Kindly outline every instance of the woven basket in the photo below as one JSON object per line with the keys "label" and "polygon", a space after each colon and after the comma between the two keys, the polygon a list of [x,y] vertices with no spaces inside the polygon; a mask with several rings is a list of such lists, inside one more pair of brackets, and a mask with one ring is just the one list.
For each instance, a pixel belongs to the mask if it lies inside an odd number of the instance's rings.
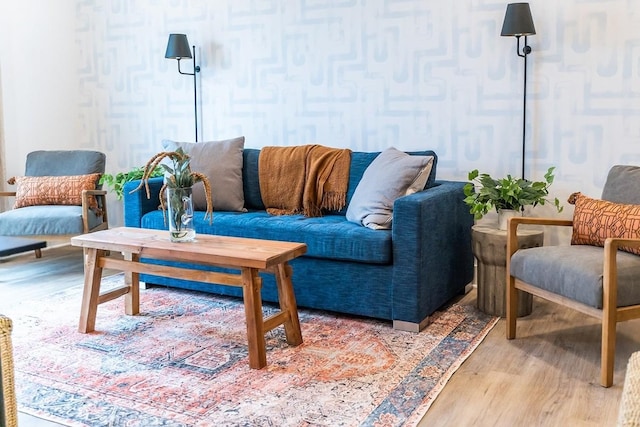
{"label": "woven basket", "polygon": [[14,378],[13,354],[11,341],[12,321],[7,317],[0,314],[0,376],[2,387],[2,402],[0,402],[2,406],[2,410],[0,414],[4,419],[0,419],[0,423],[4,426],[11,427],[17,426],[17,408],[15,392]]}
{"label": "woven basket", "polygon": [[628,363],[625,378],[620,406],[618,422],[618,427],[625,427],[640,426],[640,352],[636,352],[631,355]]}

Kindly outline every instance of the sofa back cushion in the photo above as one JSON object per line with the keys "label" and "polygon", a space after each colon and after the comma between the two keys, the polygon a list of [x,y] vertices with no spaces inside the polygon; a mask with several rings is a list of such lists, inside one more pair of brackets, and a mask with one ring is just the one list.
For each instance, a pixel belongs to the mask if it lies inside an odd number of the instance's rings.
{"label": "sofa back cushion", "polygon": [[[244,148],[244,153],[243,176],[245,203],[245,208],[256,210],[262,210],[265,208],[260,195],[260,191],[258,171],[258,161],[260,150]],[[358,184],[367,168],[381,152],[352,152],[349,179],[349,183],[347,193],[347,205],[339,213],[345,216],[348,205],[352,198]],[[423,151],[418,151],[406,152],[411,155],[434,156],[433,163],[425,188],[431,188],[435,183],[436,176],[437,156],[434,151],[428,150]]]}
{"label": "sofa back cushion", "polygon": [[245,207],[250,210],[264,210],[265,206],[261,198],[259,176],[258,163],[260,150],[258,149],[245,148],[243,152],[243,183],[245,203]]}

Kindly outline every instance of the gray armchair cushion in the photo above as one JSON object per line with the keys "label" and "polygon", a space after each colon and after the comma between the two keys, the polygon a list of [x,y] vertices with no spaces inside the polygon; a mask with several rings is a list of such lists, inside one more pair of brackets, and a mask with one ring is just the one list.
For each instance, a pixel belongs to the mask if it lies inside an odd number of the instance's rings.
{"label": "gray armchair cushion", "polygon": [[100,152],[84,150],[59,150],[45,151],[41,150],[32,152],[27,155],[25,171],[25,176],[61,176],[82,175],[94,173],[105,173],[106,154]]}
{"label": "gray armchair cushion", "polygon": [[625,204],[640,204],[640,167],[627,165],[615,165],[610,170],[601,196],[603,200]]}
{"label": "gray armchair cushion", "polygon": [[[12,236],[29,235],[64,235],[79,234],[83,233],[82,210],[82,206],[48,205],[41,205],[39,206],[32,206],[15,209],[0,213],[0,235]],[[92,210],[88,210],[88,215],[89,229],[97,226],[103,221]]]}
{"label": "gray armchair cushion", "polygon": [[[604,249],[600,247],[580,245],[570,246],[546,246],[519,250],[511,257],[511,275],[527,283],[602,310],[603,288],[603,271]],[[626,306],[640,304],[640,256],[618,251],[617,257],[618,273],[618,306]]]}

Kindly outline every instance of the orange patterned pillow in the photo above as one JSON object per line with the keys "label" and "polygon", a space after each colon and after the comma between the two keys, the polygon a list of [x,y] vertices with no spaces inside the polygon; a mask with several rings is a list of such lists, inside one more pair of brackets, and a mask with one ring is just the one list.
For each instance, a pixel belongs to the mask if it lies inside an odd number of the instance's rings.
{"label": "orange patterned pillow", "polygon": [[[573,220],[573,231],[571,244],[578,245],[585,245],[604,246],[605,239],[610,237],[629,238],[640,238],[640,205],[621,204],[587,197],[579,193],[574,193],[569,198],[568,202],[575,205]],[[640,249],[636,248],[620,247],[624,251],[640,255]]]}
{"label": "orange patterned pillow", "polygon": [[[29,176],[16,177],[9,180],[9,183],[16,183],[16,196],[14,208],[18,208],[37,205],[82,205],[82,190],[94,190],[101,174],[95,172],[94,174],[71,176],[43,176],[39,177]],[[94,210],[98,210],[98,204],[94,196],[89,197],[89,207]]]}

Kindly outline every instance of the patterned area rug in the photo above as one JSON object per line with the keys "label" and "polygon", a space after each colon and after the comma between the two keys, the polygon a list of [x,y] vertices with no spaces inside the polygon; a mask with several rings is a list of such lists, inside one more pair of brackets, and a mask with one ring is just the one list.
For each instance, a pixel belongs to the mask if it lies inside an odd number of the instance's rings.
{"label": "patterned area rug", "polygon": [[[391,323],[324,312],[300,309],[300,318],[304,343],[296,348],[287,346],[282,326],[267,335],[267,367],[261,370],[249,370],[242,300],[173,289],[153,288],[141,291],[141,315],[124,316],[123,298],[99,305],[95,333],[83,334],[77,332],[81,292],[80,286],[45,300],[24,304],[8,313],[14,323],[13,337],[18,401],[21,411],[70,426],[385,426],[416,425],[451,376],[497,322],[496,318],[484,315],[471,306],[454,304],[435,315],[431,324],[420,334],[392,330]],[[102,282],[114,285],[123,281],[119,274]],[[265,306],[265,313],[274,311],[274,306]]]}

